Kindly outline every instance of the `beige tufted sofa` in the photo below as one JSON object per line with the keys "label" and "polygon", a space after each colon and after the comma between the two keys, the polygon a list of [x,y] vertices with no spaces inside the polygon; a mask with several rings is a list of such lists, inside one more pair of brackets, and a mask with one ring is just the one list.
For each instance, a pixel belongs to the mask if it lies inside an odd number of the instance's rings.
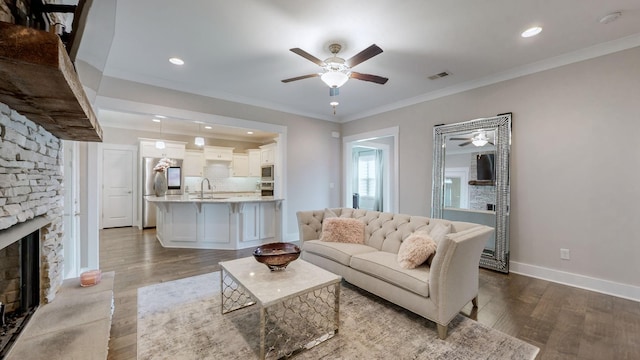
{"label": "beige tufted sofa", "polygon": [[[360,244],[319,241],[325,210],[301,211],[297,213],[303,259],[342,276],[346,281],[407,309],[436,323],[439,337],[445,340],[449,323],[469,301],[473,301],[473,305],[477,307],[479,261],[482,251],[493,228],[482,225],[416,216],[346,208],[331,209],[338,217],[349,217],[359,219],[365,223],[365,244]],[[397,255],[401,242],[415,231],[431,229],[438,222],[452,225],[451,232],[439,243],[430,267],[424,264],[414,269],[404,269],[397,263]]]}

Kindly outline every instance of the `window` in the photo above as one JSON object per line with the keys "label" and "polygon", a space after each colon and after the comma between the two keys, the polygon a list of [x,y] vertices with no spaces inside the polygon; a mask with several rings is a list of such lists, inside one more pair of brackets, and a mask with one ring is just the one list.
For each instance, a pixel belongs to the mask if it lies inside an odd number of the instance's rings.
{"label": "window", "polygon": [[372,150],[368,151],[363,151],[359,152],[358,161],[358,192],[361,197],[376,197],[376,188],[377,184],[376,173],[377,175],[376,166],[376,158],[375,151]]}

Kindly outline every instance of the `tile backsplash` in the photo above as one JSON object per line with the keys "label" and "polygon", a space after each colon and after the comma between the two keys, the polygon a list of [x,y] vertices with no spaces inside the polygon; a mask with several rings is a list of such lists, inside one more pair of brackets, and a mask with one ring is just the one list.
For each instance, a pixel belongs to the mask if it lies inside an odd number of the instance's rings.
{"label": "tile backsplash", "polygon": [[[209,178],[213,191],[218,192],[252,192],[259,191],[260,177],[227,177],[225,178]],[[192,193],[195,192],[199,192],[201,188],[201,183],[204,177],[185,177],[185,189]],[[207,189],[205,183],[205,191],[209,191]]]}

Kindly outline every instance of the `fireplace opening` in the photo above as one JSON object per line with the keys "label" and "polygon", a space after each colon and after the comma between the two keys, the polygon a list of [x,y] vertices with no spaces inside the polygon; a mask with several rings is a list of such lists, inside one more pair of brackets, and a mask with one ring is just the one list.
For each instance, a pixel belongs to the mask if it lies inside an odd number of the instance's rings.
{"label": "fireplace opening", "polygon": [[40,231],[37,230],[23,238],[0,250],[0,359],[4,358],[38,306],[40,301]]}

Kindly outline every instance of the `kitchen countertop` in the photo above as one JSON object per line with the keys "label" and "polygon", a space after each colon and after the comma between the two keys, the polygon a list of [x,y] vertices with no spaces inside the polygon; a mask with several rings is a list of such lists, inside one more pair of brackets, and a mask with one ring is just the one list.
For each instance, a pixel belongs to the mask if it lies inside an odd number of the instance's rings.
{"label": "kitchen countertop", "polygon": [[252,202],[264,202],[283,201],[284,199],[271,196],[249,196],[217,195],[206,194],[202,200],[198,194],[191,194],[187,197],[183,195],[166,195],[161,197],[153,196],[146,196],[145,199],[151,202],[163,203],[167,203],[171,202],[176,203],[229,203]]}

